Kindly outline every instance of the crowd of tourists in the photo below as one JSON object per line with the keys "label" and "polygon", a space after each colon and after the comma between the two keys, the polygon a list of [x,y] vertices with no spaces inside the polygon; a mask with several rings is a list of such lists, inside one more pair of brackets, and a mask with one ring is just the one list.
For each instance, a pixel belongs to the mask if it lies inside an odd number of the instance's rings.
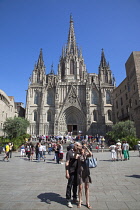
{"label": "crowd of tourists", "polygon": [[54,155],[53,161],[54,159],[58,165],[59,163],[63,164],[63,141],[60,140],[55,143],[51,142],[53,141],[41,142],[42,141],[35,143],[37,144],[33,144],[33,142],[28,142],[20,147],[20,151],[21,157],[27,157],[29,161],[33,161],[33,158],[35,158],[39,163],[42,159],[45,163],[46,158],[46,154],[51,155],[53,151]]}

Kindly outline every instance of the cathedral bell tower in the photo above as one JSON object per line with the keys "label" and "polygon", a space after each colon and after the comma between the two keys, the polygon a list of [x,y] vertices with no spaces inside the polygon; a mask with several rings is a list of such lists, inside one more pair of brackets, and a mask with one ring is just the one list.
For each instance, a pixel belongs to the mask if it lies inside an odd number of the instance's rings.
{"label": "cathedral bell tower", "polygon": [[83,81],[85,78],[87,73],[82,54],[81,50],[78,47],[76,43],[76,41],[74,29],[74,25],[72,15],[70,17],[70,24],[68,38],[67,44],[63,47],[62,51],[62,55],[60,58],[60,62],[58,66],[58,70],[59,80],[61,81],[76,82],[77,80],[79,81]]}
{"label": "cathedral bell tower", "polygon": [[43,55],[42,50],[41,48],[37,64],[36,63],[34,69],[32,73],[31,84],[37,83],[39,84],[43,84],[45,81],[45,74],[46,76],[45,71],[45,67],[43,59]]}
{"label": "cathedral bell tower", "polygon": [[113,80],[112,71],[110,69],[109,63],[106,62],[105,53],[104,55],[104,50],[102,49],[101,55],[101,59],[99,67],[99,77],[100,83],[105,84],[111,84],[111,85],[113,84]]}

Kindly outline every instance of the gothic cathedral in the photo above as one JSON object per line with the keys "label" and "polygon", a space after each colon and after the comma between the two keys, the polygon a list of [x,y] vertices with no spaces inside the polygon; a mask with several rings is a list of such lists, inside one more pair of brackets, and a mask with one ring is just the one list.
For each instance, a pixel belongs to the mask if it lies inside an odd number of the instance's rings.
{"label": "gothic cathedral", "polygon": [[69,131],[74,135],[81,133],[84,135],[97,135],[95,134],[104,135],[109,130],[113,123],[113,115],[112,93],[115,87],[115,80],[110,69],[110,67],[105,58],[104,52],[102,49],[98,74],[92,73],[88,73],[84,61],[81,50],[77,47],[75,36],[73,19],[70,15],[70,24],[67,44],[63,48],[58,67],[58,71],[55,75],[52,66],[50,73],[46,74],[42,50],[41,48],[38,61],[33,70],[28,87],[26,99],[26,117],[30,122],[30,126],[28,129],[28,133],[32,135],[66,135]]}

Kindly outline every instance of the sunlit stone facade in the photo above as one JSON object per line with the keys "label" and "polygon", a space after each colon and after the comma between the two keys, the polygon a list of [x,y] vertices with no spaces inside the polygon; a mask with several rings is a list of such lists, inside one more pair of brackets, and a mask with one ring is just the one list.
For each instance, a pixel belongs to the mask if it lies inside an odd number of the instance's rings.
{"label": "sunlit stone facade", "polygon": [[126,69],[126,77],[118,87],[114,89],[113,96],[114,106],[115,122],[130,120],[134,121],[135,124],[137,137],[139,137],[140,139],[140,51],[135,51],[133,52],[132,52],[125,65]]}
{"label": "sunlit stone facade", "polygon": [[103,136],[109,130],[113,123],[112,118],[112,106],[113,102],[112,97],[112,93],[115,86],[115,80],[110,69],[109,63],[106,62],[104,51],[101,52],[101,59],[99,62],[98,74],[92,73],[88,73],[81,50],[77,46],[75,37],[73,20],[70,16],[70,24],[67,44],[63,47],[62,54],[59,61],[57,74],[54,75],[53,66],[48,74],[46,74],[42,50],[41,48],[38,61],[33,70],[28,87],[26,101],[26,117],[30,122],[30,126],[28,129],[28,133],[32,135],[66,135],[69,131],[76,136],[80,131],[84,134],[94,135],[98,134]]}
{"label": "sunlit stone facade", "polygon": [[17,117],[18,115],[14,100],[14,97],[12,96],[7,96],[5,92],[2,90],[0,90],[0,136],[3,136],[4,134],[3,129],[3,125],[6,119],[12,117],[10,118],[14,118],[15,116]]}

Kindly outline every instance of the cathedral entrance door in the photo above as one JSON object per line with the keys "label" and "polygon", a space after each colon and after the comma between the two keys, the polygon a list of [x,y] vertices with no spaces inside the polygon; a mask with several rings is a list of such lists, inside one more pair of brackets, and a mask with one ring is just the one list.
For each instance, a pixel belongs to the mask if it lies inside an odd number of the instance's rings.
{"label": "cathedral entrance door", "polygon": [[73,125],[73,135],[77,135],[77,125]]}
{"label": "cathedral entrance door", "polygon": [[68,132],[72,132],[73,135],[77,135],[77,125],[67,125],[67,128]]}
{"label": "cathedral entrance door", "polygon": [[73,131],[72,126],[73,125],[67,125],[67,128],[68,132],[72,132]]}

